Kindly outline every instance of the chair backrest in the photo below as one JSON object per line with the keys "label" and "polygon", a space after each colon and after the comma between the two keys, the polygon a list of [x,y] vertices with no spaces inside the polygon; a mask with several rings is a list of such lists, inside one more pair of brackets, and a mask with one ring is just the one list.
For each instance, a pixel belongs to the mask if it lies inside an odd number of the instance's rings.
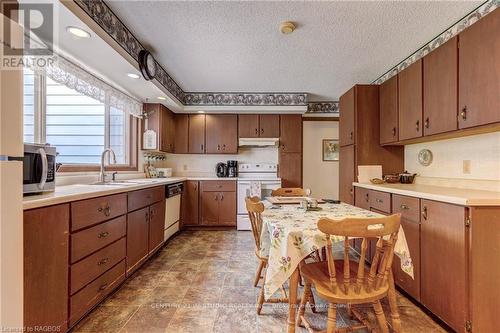
{"label": "chair backrest", "polygon": [[[392,265],[394,247],[397,237],[400,225],[401,214],[395,214],[390,216],[377,218],[347,218],[339,221],[335,221],[327,218],[323,218],[318,221],[318,229],[327,235],[327,256],[330,284],[333,292],[341,292],[347,295],[351,294],[369,293],[387,285],[388,275]],[[342,283],[338,285],[336,277],[335,265],[332,252],[332,243],[330,235],[344,236],[343,277]],[[357,274],[353,279],[353,283],[351,284],[349,253],[350,246],[349,237],[362,238],[361,253]],[[376,251],[368,272],[368,276],[365,276],[365,260],[367,255],[368,241],[369,238],[377,238]]]}
{"label": "chair backrest", "polygon": [[258,197],[246,197],[245,200],[248,214],[251,224],[252,231],[254,238],[256,249],[256,253],[260,253],[260,240],[262,228],[262,217],[261,215],[264,210],[264,206]]}
{"label": "chair backrest", "polygon": [[272,191],[271,196],[293,197],[301,196],[305,196],[306,194],[305,190],[301,188],[279,188],[277,189]]}

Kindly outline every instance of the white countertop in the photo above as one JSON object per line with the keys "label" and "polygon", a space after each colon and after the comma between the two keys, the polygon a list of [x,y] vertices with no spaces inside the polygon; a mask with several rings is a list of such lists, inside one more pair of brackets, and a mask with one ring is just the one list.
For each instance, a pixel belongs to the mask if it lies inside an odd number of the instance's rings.
{"label": "white countertop", "polygon": [[417,184],[379,184],[381,185],[354,182],[353,185],[359,187],[385,192],[420,198],[437,201],[466,206],[500,206],[500,192],[467,189]]}
{"label": "white countertop", "polygon": [[199,177],[170,177],[166,178],[159,178],[149,179],[145,178],[133,179],[126,179],[132,183],[127,183],[108,185],[101,185],[79,184],[60,186],[56,186],[55,191],[43,194],[26,196],[23,199],[23,209],[25,210],[47,206],[91,198],[108,195],[132,191],[145,188],[159,186],[187,180],[231,180],[235,181],[237,178],[200,177]]}

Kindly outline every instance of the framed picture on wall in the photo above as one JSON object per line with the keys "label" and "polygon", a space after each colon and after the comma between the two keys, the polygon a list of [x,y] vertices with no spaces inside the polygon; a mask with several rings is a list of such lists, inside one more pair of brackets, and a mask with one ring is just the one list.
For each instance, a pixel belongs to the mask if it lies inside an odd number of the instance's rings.
{"label": "framed picture on wall", "polygon": [[339,161],[339,141],[335,139],[323,139],[322,144],[322,157],[323,161]]}

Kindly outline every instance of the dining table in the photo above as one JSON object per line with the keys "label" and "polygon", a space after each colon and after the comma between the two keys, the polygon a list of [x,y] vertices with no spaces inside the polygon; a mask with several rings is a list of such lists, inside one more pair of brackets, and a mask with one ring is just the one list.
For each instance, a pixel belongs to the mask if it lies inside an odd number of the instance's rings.
{"label": "dining table", "polygon": [[[289,291],[288,297],[289,301],[288,328],[289,333],[295,332],[295,319],[297,305],[299,276],[299,265],[302,260],[326,246],[327,242],[327,236],[317,228],[318,219],[327,218],[334,220],[341,220],[345,218],[376,218],[383,217],[383,215],[344,203],[325,203],[318,206],[319,208],[308,210],[297,204],[273,204],[268,201],[264,201],[265,210],[262,214],[261,251],[260,255],[269,257],[264,288],[264,295],[267,300],[288,281]],[[401,269],[413,278],[413,266],[403,228],[401,226],[393,252],[401,259]],[[331,235],[332,242],[343,242],[345,237]],[[395,326],[400,326],[399,318],[392,318]],[[392,273],[390,271],[390,288],[394,288]]]}

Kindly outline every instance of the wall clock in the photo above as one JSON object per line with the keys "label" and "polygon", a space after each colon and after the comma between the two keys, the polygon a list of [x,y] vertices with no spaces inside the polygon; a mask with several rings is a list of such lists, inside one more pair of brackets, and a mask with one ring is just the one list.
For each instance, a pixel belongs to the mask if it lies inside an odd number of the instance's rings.
{"label": "wall clock", "polygon": [[142,74],[145,79],[149,81],[150,80],[154,79],[156,74],[156,62],[154,58],[150,52],[146,50],[141,50],[139,53],[139,67]]}

